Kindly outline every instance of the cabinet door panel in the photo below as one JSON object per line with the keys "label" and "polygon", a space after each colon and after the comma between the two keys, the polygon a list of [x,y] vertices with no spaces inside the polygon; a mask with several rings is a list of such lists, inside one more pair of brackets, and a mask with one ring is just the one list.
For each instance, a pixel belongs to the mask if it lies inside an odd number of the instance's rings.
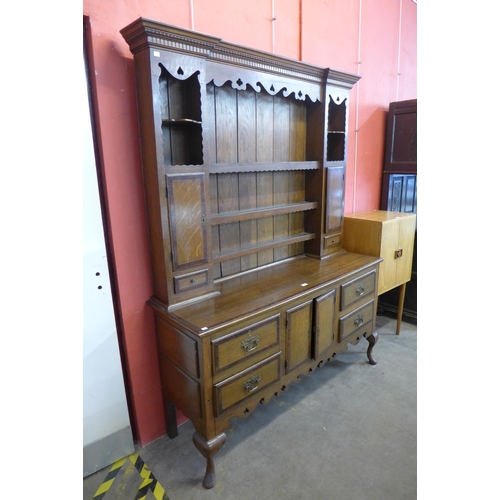
{"label": "cabinet door panel", "polygon": [[327,167],[327,182],[326,205],[325,228],[325,232],[328,233],[340,230],[342,221],[344,200],[344,167]]}
{"label": "cabinet door panel", "polygon": [[286,369],[287,373],[303,362],[311,358],[311,342],[313,302],[309,301],[287,311],[287,360]]}
{"label": "cabinet door panel", "polygon": [[207,262],[207,249],[205,219],[204,174],[199,172],[194,174],[177,174],[167,175],[167,187],[171,237],[173,270],[183,269],[183,268]]}
{"label": "cabinet door panel", "polygon": [[401,283],[410,281],[413,256],[413,249],[415,234],[415,222],[416,218],[412,217],[410,218],[399,219],[399,245],[398,247],[401,251],[401,255],[397,260],[397,281]]}
{"label": "cabinet door panel", "polygon": [[381,249],[380,256],[384,259],[380,267],[380,271],[378,289],[378,294],[381,294],[397,285],[397,273],[398,259],[396,257],[396,252],[399,247],[399,225],[398,220],[395,220],[384,223],[381,227]]}
{"label": "cabinet door panel", "polygon": [[315,359],[335,342],[335,312],[336,290],[332,290],[332,291],[322,296],[315,299]]}

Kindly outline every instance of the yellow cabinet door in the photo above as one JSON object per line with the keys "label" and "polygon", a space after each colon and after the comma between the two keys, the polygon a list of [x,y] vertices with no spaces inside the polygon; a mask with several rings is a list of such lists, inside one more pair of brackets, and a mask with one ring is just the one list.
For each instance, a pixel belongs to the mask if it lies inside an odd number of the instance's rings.
{"label": "yellow cabinet door", "polygon": [[397,258],[397,279],[399,283],[405,283],[411,280],[411,272],[412,266],[414,245],[416,216],[412,217],[399,218],[399,247],[401,250],[401,254]]}

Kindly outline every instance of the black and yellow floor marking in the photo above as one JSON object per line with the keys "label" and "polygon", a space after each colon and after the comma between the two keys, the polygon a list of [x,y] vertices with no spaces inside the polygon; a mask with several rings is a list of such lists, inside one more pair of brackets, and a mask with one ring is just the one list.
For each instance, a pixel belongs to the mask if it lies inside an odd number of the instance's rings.
{"label": "black and yellow floor marking", "polygon": [[112,485],[121,468],[127,459],[129,457],[126,457],[114,463],[111,467],[103,482],[94,495],[93,500],[101,500],[110,488]]}
{"label": "black and yellow floor marking", "polygon": [[134,453],[114,463],[111,467],[103,482],[94,495],[93,500],[102,500],[106,493],[109,491],[122,467],[128,459],[132,462],[139,474],[143,480],[135,497],[129,500],[146,500],[147,492],[151,491],[155,500],[170,500],[161,484],[157,480],[139,455]]}
{"label": "black and yellow floor marking", "polygon": [[131,454],[129,457],[143,479],[143,481],[134,500],[142,500],[146,499],[147,491],[150,490],[156,500],[169,500],[163,488],[143,461],[138,454]]}

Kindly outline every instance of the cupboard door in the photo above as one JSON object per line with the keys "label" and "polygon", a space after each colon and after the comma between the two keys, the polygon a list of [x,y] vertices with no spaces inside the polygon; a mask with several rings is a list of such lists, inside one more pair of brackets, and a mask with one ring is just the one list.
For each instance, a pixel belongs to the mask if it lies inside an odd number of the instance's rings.
{"label": "cupboard door", "polygon": [[287,348],[286,371],[288,373],[303,362],[311,358],[311,347],[313,308],[312,300],[290,309],[286,312],[287,338]]}
{"label": "cupboard door", "polygon": [[403,283],[410,281],[413,257],[413,250],[415,234],[415,223],[416,217],[400,218],[399,220],[399,244],[397,250],[397,281],[399,283]]}
{"label": "cupboard door", "polygon": [[315,359],[318,359],[321,354],[335,342],[335,319],[334,321],[335,312],[336,290],[332,290],[332,291],[315,299],[315,354]]}
{"label": "cupboard door", "polygon": [[173,271],[207,262],[207,248],[205,214],[204,173],[194,173],[192,174],[172,174],[166,176],[167,191],[169,214]]}
{"label": "cupboard door", "polygon": [[399,284],[397,280],[397,272],[398,260],[396,257],[396,252],[399,247],[399,224],[396,218],[395,220],[387,221],[380,225],[379,241],[381,246],[380,249],[380,255],[383,259],[380,269],[378,288],[378,293],[379,295],[393,288]]}
{"label": "cupboard door", "polygon": [[340,230],[342,222],[344,203],[344,167],[328,167],[326,170],[327,180],[326,184],[327,188],[326,199],[325,232],[329,233]]}

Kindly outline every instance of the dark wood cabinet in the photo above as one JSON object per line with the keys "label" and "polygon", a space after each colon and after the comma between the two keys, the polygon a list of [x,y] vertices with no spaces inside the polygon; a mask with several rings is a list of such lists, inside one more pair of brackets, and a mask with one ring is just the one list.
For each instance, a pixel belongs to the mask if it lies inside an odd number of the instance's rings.
{"label": "dark wood cabinet", "polygon": [[[371,353],[377,338],[374,328],[377,274],[380,258],[344,251],[341,241],[348,128],[349,92],[360,77],[227,43],[219,38],[140,18],[121,31],[134,56],[143,171],[154,293],[149,302],[155,313],[162,386],[168,418],[168,435],[176,436],[175,405],[194,423],[194,444],[207,460],[204,487],[215,485],[214,455],[226,441],[225,432],[232,417],[244,417],[289,385],[362,338],[368,339],[367,361],[375,363]],[[364,283],[363,292],[358,292],[352,283]]]}
{"label": "dark wood cabinet", "polygon": [[[380,208],[385,211],[417,214],[417,99],[409,100],[390,103],[388,112],[381,198]],[[409,319],[416,320],[417,316],[417,229],[415,228],[414,242],[411,269],[411,278],[406,285],[403,304],[400,304],[401,297],[398,290],[391,290],[381,295],[379,299],[379,306],[382,311],[398,312],[398,317],[402,313]]]}
{"label": "dark wood cabinet", "polygon": [[417,170],[417,99],[400,101],[390,103],[387,119],[387,127],[385,149],[384,170],[384,174],[399,173],[403,173],[416,174]]}

